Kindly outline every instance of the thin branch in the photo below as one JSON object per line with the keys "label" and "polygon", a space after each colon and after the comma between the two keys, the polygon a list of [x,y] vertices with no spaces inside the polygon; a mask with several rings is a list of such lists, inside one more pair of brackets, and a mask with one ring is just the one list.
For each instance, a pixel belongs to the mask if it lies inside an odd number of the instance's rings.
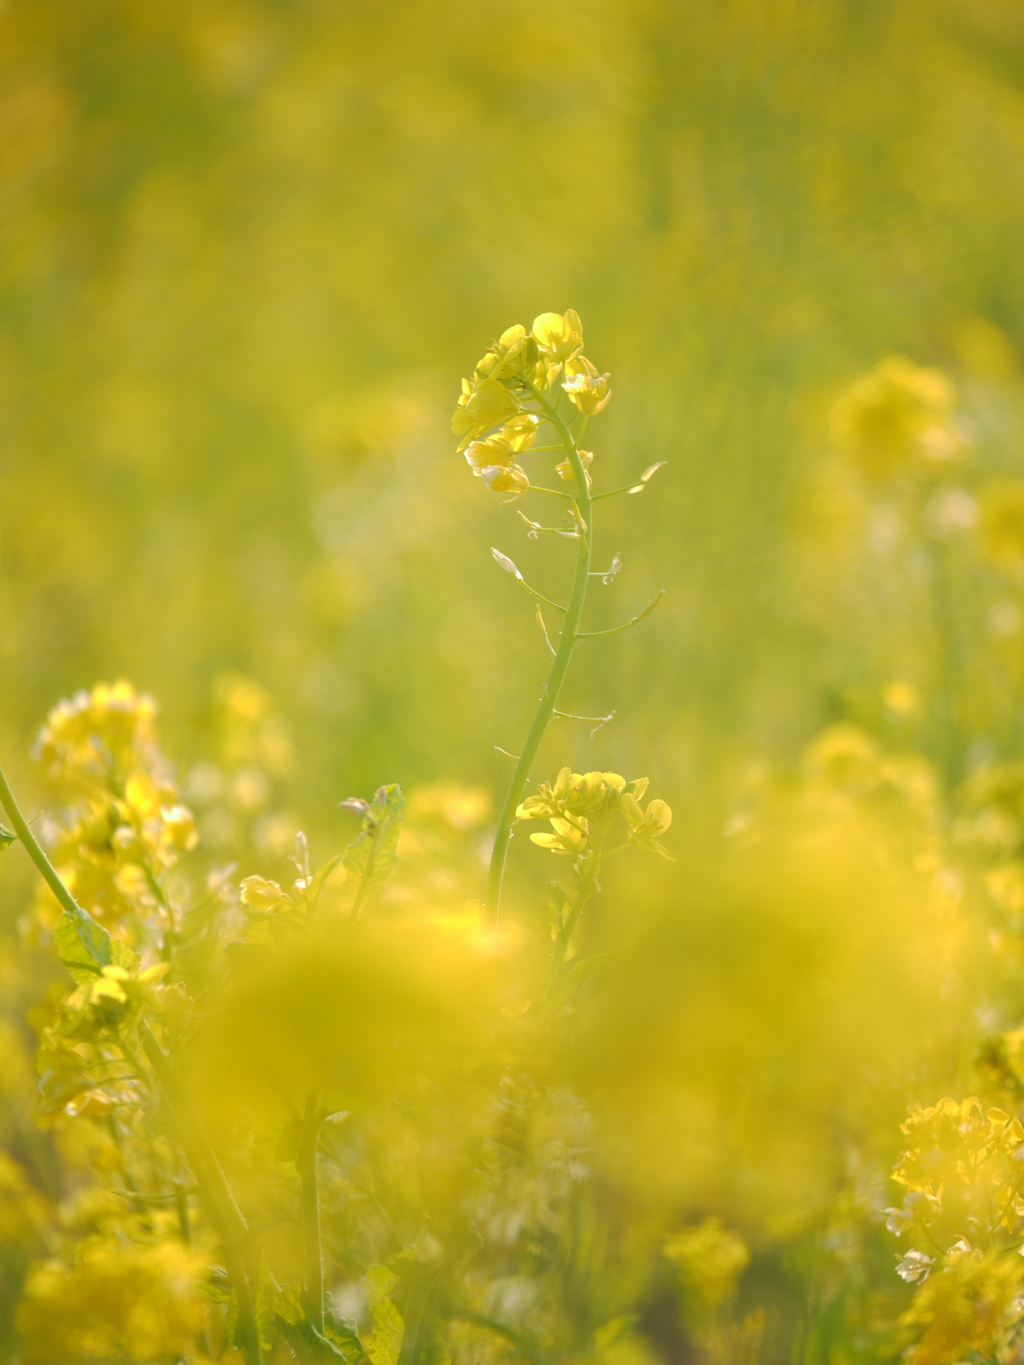
{"label": "thin branch", "polygon": [[569,609],[561,605],[548,598],[533,588],[521,577],[518,580],[526,590],[532,594],[539,602],[543,602],[553,608],[565,614]]}
{"label": "thin branch", "polygon": [[531,483],[528,489],[523,490],[524,492],[536,491],[550,494],[557,497],[571,501],[573,500],[572,495],[558,490],[532,484]]}
{"label": "thin branch", "polygon": [[551,642],[541,610],[539,602],[536,605],[536,620],[552,659],[557,652]]}
{"label": "thin branch", "polygon": [[635,481],[629,485],[625,485],[615,489],[592,495],[592,501],[595,501],[625,493],[637,493],[643,491],[647,484]]}
{"label": "thin branch", "polygon": [[576,638],[580,640],[604,636],[626,630],[638,624],[653,612],[665,596],[666,590],[662,589],[647,605],[642,611],[625,623],[609,629],[597,631],[579,633]]}
{"label": "thin branch", "polygon": [[561,718],[588,723],[596,722],[595,727],[591,732],[591,740],[599,729],[613,720],[616,714],[615,710],[604,716],[584,716],[567,713],[556,710],[552,713],[555,718]]}

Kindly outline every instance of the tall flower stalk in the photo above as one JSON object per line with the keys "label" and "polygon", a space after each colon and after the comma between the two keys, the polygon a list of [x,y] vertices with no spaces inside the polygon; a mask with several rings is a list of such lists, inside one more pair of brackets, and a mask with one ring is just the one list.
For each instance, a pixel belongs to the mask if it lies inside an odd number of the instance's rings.
{"label": "tall flower stalk", "polygon": [[[487,904],[498,915],[508,847],[532,767],[551,721],[557,717],[601,724],[609,718],[574,716],[556,709],[574,651],[579,641],[632,627],[654,609],[662,594],[628,622],[605,631],[587,632],[580,629],[592,569],[594,504],[604,497],[641,491],[663,462],[651,466],[632,484],[595,495],[589,470],[593,455],[580,446],[590,418],[604,410],[611,398],[607,374],[601,374],[583,353],[583,325],[573,309],[564,314],[544,313],[535,319],[530,333],[518,325],[506,330],[477,363],[472,379],[463,380],[463,393],[451,424],[473,473],[494,491],[511,493],[510,501],[517,501],[529,492],[540,492],[566,501],[568,515],[560,526],[545,526],[522,515],[531,539],[551,533],[577,541],[576,562],[568,603],[563,607],[532,588],[511,559],[494,549],[494,558],[536,598],[538,622],[551,655],[550,672],[515,768],[500,814],[489,869]],[[516,457],[528,450],[556,450],[565,457],[555,468],[563,480],[574,485],[571,492],[534,484]],[[557,646],[551,642],[541,609],[542,602],[563,616]],[[547,426],[557,443],[536,447],[537,434]],[[562,404],[567,399],[572,408],[563,415]]]}

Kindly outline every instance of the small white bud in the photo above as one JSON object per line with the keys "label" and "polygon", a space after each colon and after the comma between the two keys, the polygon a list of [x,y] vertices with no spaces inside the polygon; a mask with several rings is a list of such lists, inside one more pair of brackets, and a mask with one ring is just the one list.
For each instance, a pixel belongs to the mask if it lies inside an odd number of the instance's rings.
{"label": "small white bud", "polygon": [[491,552],[494,559],[504,570],[512,575],[519,581],[523,581],[521,574],[514,562],[498,550],[492,547]]}

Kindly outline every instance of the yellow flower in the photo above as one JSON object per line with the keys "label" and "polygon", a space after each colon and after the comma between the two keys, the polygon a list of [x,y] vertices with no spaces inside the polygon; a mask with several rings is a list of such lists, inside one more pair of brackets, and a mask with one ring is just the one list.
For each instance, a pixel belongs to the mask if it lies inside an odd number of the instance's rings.
{"label": "yellow flower", "polygon": [[569,818],[555,817],[550,820],[553,832],[533,834],[529,837],[534,843],[560,855],[575,856],[582,852],[586,846],[589,832],[589,823],[582,815]]}
{"label": "yellow flower", "polygon": [[486,466],[478,472],[483,481],[492,491],[522,493],[530,487],[528,475],[517,463],[506,466],[502,465]]}
{"label": "yellow flower", "polygon": [[103,968],[99,978],[94,982],[90,989],[90,999],[94,1003],[102,997],[106,997],[121,1002],[125,1002],[127,997],[122,983],[129,979],[130,973],[123,968],[114,965],[110,965]]}
{"label": "yellow flower", "polygon": [[[967,1249],[956,1248],[947,1253],[941,1273],[931,1275],[916,1291],[911,1307],[900,1319],[904,1326],[924,1329],[920,1341],[906,1351],[905,1356],[910,1365],[955,1365],[969,1353],[977,1352],[989,1357],[996,1355],[1005,1333],[1017,1322],[1019,1311],[1014,1308],[1024,1270],[1020,1256],[1000,1256],[997,1252],[982,1256]],[[1009,1359],[1000,1352],[998,1359]]]}
{"label": "yellow flower", "polygon": [[907,468],[927,469],[949,463],[960,451],[965,442],[951,419],[957,395],[950,380],[941,370],[918,366],[904,356],[888,356],[846,390],[833,407],[831,416],[834,438],[870,480],[881,483]]}
{"label": "yellow flower", "polygon": [[669,860],[674,860],[673,856],[658,840],[658,836],[664,833],[671,825],[672,813],[667,803],[660,799],[655,799],[648,803],[646,811],[642,810],[636,797],[628,792],[624,792],[621,799],[621,812],[630,828],[629,841],[659,854]]}
{"label": "yellow flower", "polygon": [[452,419],[452,432],[463,439],[458,449],[463,450],[470,442],[483,433],[515,416],[520,410],[520,404],[514,393],[497,380],[485,378],[474,382],[463,380],[463,393]]}
{"label": "yellow flower", "polygon": [[162,836],[165,843],[171,848],[189,851],[196,847],[200,839],[196,830],[194,817],[190,809],[179,802],[169,807],[161,807]]}
{"label": "yellow flower", "polygon": [[484,439],[471,441],[465,451],[465,459],[478,477],[483,469],[494,466],[507,466],[515,463],[515,452],[510,441],[505,436],[502,431]]}
{"label": "yellow flower", "polygon": [[910,682],[904,679],[893,679],[882,688],[882,699],[887,711],[902,719],[911,716],[920,710],[921,698],[918,689]]}
{"label": "yellow flower", "polygon": [[534,444],[541,419],[535,414],[523,411],[519,413],[503,426],[500,435],[511,443],[512,449],[518,453],[526,450]]}
{"label": "yellow flower", "polygon": [[1024,1128],[1020,1120],[995,1107],[984,1110],[976,1096],[959,1102],[947,1097],[930,1107],[913,1106],[901,1129],[909,1140],[893,1171],[892,1178],[909,1189],[902,1208],[888,1210],[890,1229],[898,1234],[913,1226],[941,1226],[975,1235],[995,1236],[1002,1226],[1012,1231],[1024,1214],[1024,1205],[1019,1192],[1024,1154]]}
{"label": "yellow flower", "polygon": [[[535,440],[539,420],[534,414],[522,412],[497,432],[484,439],[470,441],[465,450],[465,457],[476,476],[484,478],[489,487],[495,488],[495,480],[501,485],[496,491],[506,491],[510,487],[524,489],[529,486],[525,473],[516,463],[516,454],[527,449]],[[508,478],[502,479],[496,469],[508,471]]]}
{"label": "yellow flower", "polygon": [[204,1326],[204,1314],[196,1283],[204,1270],[203,1262],[174,1239],[143,1245],[92,1237],[77,1248],[72,1263],[54,1259],[31,1266],[17,1317],[25,1365],[79,1365],[99,1361],[146,1362],[179,1358],[195,1359],[196,1341]]}
{"label": "yellow flower", "polygon": [[738,1277],[750,1262],[750,1252],[744,1240],[726,1227],[720,1218],[708,1217],[699,1226],[687,1228],[669,1238],[663,1248],[665,1255],[678,1264],[689,1287],[706,1306],[714,1307],[733,1297]]}
{"label": "yellow flower", "polygon": [[984,554],[996,567],[1018,573],[1024,566],[1024,482],[1012,479],[993,480],[984,487],[980,495],[979,540]]}
{"label": "yellow flower", "polygon": [[501,380],[513,378],[536,359],[536,345],[521,325],[515,325],[504,332],[497,342],[492,345],[474,368],[477,377]]}
{"label": "yellow flower", "polygon": [[575,310],[570,309],[563,315],[548,312],[540,315],[533,322],[533,334],[543,354],[559,364],[572,360],[582,351],[583,343],[582,323]]}
{"label": "yellow flower", "polygon": [[51,711],[37,741],[34,753],[53,781],[72,789],[99,787],[105,794],[133,771],[153,771],[162,768],[163,763],[156,748],[155,726],[156,704],[151,696],[135,692],[130,683],[122,680],[111,685],[98,683],[91,691],[80,691],[69,700],[62,700]]}
{"label": "yellow flower", "polygon": [[561,817],[567,814],[580,814],[601,815],[611,813],[618,808],[619,797],[628,784],[619,774],[594,772],[582,775],[573,773],[570,767],[564,767],[560,771],[554,784],[544,783],[539,786],[537,794],[526,799],[517,809],[517,818],[524,819]]}
{"label": "yellow flower", "polygon": [[[578,450],[578,455],[586,476],[588,488],[592,486],[592,481],[588,471],[593,459],[593,453],[585,450]],[[575,477],[570,459],[556,465],[556,471],[563,480],[571,480]]]}
{"label": "yellow flower", "polygon": [[603,410],[610,400],[611,394],[608,384],[609,374],[600,375],[594,366],[586,357],[582,355],[566,364],[566,377],[561,387],[580,411],[588,415],[595,415]]}
{"label": "yellow flower", "polygon": [[240,891],[240,900],[250,909],[261,912],[272,912],[291,902],[278,882],[253,874],[242,881]]}

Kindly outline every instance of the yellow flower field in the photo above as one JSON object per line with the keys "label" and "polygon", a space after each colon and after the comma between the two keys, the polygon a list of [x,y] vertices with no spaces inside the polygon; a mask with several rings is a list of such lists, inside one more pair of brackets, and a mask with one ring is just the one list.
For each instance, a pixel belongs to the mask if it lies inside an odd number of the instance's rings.
{"label": "yellow flower field", "polygon": [[862,1365],[1019,1365],[1024,1359],[1024,43],[1024,11],[1012,0],[727,0],[722,5],[606,0],[528,10],[411,0],[5,1],[0,13],[0,1359],[23,1365]]}

